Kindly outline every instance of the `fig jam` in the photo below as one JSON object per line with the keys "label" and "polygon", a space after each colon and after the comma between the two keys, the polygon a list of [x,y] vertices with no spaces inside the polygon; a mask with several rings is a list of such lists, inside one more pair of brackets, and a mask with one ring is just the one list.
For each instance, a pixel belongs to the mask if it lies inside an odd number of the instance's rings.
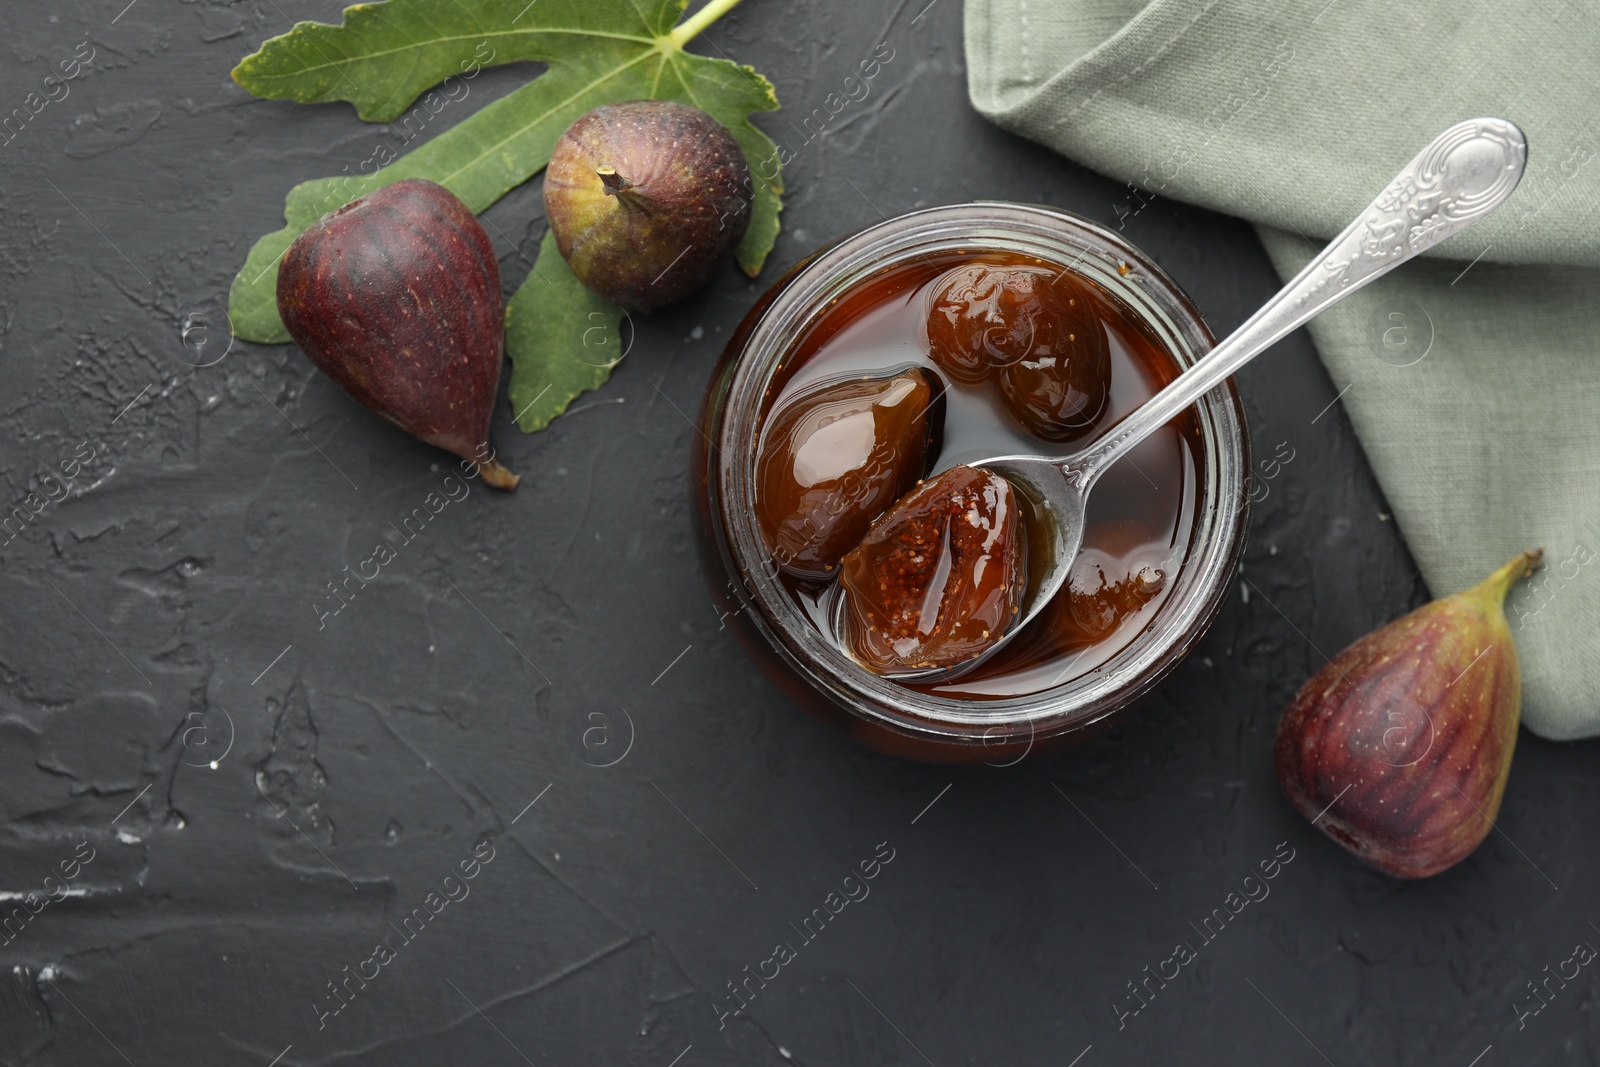
{"label": "fig jam", "polygon": [[969,263],[950,270],[935,283],[927,327],[930,357],[956,381],[969,385],[995,379],[1012,414],[1036,436],[1052,441],[1076,440],[1091,431],[1106,402],[1110,378],[1108,344],[1091,299],[1070,272],[1039,266],[1008,267]]}
{"label": "fig jam", "polygon": [[1017,493],[1006,479],[984,470],[958,465],[925,482],[873,525],[863,540],[843,558],[841,585],[846,604],[843,636],[855,659],[878,673],[956,666],[984,652],[1014,623],[1026,585],[1025,545]]}
{"label": "fig jam", "polygon": [[[769,429],[783,422],[786,410],[826,382],[896,373],[919,366],[942,378],[942,438],[925,486],[951,467],[1005,454],[1069,455],[1095,440],[1179,374],[1179,364],[1130,308],[1088,278],[1058,264],[1015,253],[977,250],[934,254],[893,266],[843,293],[816,315],[776,373],[763,405],[763,450]],[[975,699],[1016,697],[1043,691],[1097,669],[1134,639],[1162,607],[1189,546],[1196,519],[1199,433],[1192,410],[1153,434],[1101,475],[1089,500],[1084,541],[1067,586],[1038,617],[989,660],[948,682],[898,684],[942,696]],[[1049,294],[1069,294],[1071,318],[1035,319],[990,335],[989,345],[1012,362],[989,356],[996,373],[951,373],[949,352],[933,357],[942,330],[935,319],[957,270],[982,278],[982,272],[1029,279]],[[1009,349],[1027,342],[1030,332],[1049,340],[1056,353],[1078,353],[1071,385],[1090,400],[1073,405],[1071,441],[1030,415],[1000,379],[1005,366],[1042,361]],[[803,611],[823,633],[832,633],[830,620],[840,583],[784,572],[780,579]],[[782,502],[758,494],[755,510],[768,529],[781,517]],[[1026,292],[997,293],[1002,306],[1029,308]],[[1058,335],[1066,326],[1067,348]]]}
{"label": "fig jam", "polygon": [[765,427],[757,460],[761,510],[759,516],[770,557],[785,572],[797,578],[827,579],[842,557],[862,540],[872,523],[918,483],[936,455],[942,412],[938,402],[942,387],[927,370],[911,366],[891,375],[857,376],[823,385],[791,400]]}

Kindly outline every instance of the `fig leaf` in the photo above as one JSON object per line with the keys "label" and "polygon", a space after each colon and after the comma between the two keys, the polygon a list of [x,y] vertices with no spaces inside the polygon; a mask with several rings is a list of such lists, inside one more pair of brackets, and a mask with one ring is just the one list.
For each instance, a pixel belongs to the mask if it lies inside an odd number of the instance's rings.
{"label": "fig leaf", "polygon": [[[547,63],[546,72],[402,156],[385,147],[347,174],[300,183],[287,194],[284,227],[257,240],[231,289],[229,311],[235,336],[266,344],[290,340],[275,307],[278,262],[295,238],[329,211],[384,185],[409,177],[442,183],[478,213],[545,168],[557,137],[579,116],[601,104],[634,99],[675,99],[704,109],[732,132],[749,161],[755,186],[752,221],[735,257],[746,274],[756,275],[777,238],[783,188],[776,146],[747,116],[779,107],[771,82],[749,67],[686,52],[682,46],[739,0],[713,0],[688,20],[678,23],[688,0],[401,0],[348,7],[341,26],[302,22],[243,60],[232,74],[237,82],[258,96],[304,102],[349,101],[363,119],[390,123],[399,118],[409,141],[412,114],[421,119],[471,95],[471,80],[482,66],[534,61]],[[550,391],[518,420],[527,430],[546,425],[577,392],[548,412],[547,406],[576,382],[606,380],[584,338],[601,320],[586,317],[597,311],[608,324],[613,345],[621,310],[586,293],[567,292],[559,309],[550,290],[566,290],[570,273],[547,256],[547,240],[537,273],[532,273],[507,310],[523,324],[507,331],[507,351],[514,363],[513,406],[519,411],[546,382]],[[528,315],[552,315],[536,329]],[[529,390],[530,373],[546,376]]]}
{"label": "fig leaf", "polygon": [[622,308],[584,286],[573,274],[557,248],[553,234],[546,231],[533,272],[507,305],[506,347],[522,354],[514,359],[508,395],[518,426],[526,433],[546,427],[575,397],[604,383],[625,352],[621,334]]}

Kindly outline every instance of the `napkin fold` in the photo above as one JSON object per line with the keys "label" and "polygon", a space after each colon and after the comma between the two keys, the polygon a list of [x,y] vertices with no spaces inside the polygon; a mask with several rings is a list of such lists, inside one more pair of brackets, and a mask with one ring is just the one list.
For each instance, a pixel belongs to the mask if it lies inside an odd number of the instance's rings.
{"label": "napkin fold", "polygon": [[1528,168],[1518,190],[1493,215],[1318,317],[1308,327],[1422,574],[1436,596],[1467,589],[1523,548],[1544,546],[1546,567],[1514,591],[1506,606],[1524,670],[1524,723],[1539,736],[1560,740],[1600,735],[1600,9],[1566,0],[1551,3],[1317,0],[1305,5],[1243,0],[965,0],[965,40],[970,96],[980,114],[1128,185],[1112,211],[1130,217],[1160,195],[1252,220],[1279,274],[1291,278],[1436,134],[1460,119],[1492,115],[1516,121],[1529,138]]}

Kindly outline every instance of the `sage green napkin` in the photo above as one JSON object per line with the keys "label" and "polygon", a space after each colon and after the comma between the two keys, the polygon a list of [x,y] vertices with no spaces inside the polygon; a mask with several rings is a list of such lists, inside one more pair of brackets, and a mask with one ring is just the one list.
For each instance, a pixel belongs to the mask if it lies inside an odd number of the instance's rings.
{"label": "sage green napkin", "polygon": [[1488,219],[1322,315],[1309,328],[1422,573],[1436,596],[1466,589],[1523,548],[1544,546],[1547,566],[1507,601],[1524,672],[1524,722],[1544,738],[1568,739],[1600,735],[1600,8],[1575,0],[1525,5],[1518,0],[1312,0],[1307,4],[1230,0],[966,0],[966,49],[971,99],[982,115],[1130,185],[1111,208],[1116,217],[1136,213],[1155,194],[1251,219],[1279,273],[1287,279],[1352,219],[1423,145],[1454,121],[1484,115],[1511,118],[1529,137],[1528,171],[1513,197]]}

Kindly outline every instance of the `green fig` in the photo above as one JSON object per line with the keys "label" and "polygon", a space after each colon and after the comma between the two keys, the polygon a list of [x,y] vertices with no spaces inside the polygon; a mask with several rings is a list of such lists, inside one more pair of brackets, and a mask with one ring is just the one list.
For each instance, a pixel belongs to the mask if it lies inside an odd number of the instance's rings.
{"label": "green fig", "polygon": [[1516,742],[1520,712],[1520,671],[1515,644],[1502,607],[1509,588],[1540,564],[1542,550],[1520,553],[1475,588],[1431,602],[1353,643],[1303,685],[1280,720],[1275,745],[1276,775],[1285,794],[1301,814],[1371,867],[1400,878],[1424,878],[1442,871],[1470,855],[1491,829],[1502,798]]}
{"label": "green fig", "polygon": [[732,134],[704,110],[674,101],[642,100],[601,106],[576,119],[553,147],[544,182],[545,211],[558,248],[573,272],[587,287],[631,309],[644,310],[668,304],[695,291],[742,238],[750,220],[753,191],[747,160]]}

